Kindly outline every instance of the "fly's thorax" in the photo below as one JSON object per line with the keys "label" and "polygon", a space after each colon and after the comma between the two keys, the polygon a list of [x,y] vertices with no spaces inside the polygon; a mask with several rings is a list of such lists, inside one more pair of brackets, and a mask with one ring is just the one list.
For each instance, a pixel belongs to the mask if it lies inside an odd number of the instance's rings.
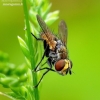
{"label": "fly's thorax", "polygon": [[64,75],[65,75],[69,72],[70,75],[71,73],[72,64],[71,61],[68,59],[61,59],[57,61],[56,61],[54,65],[55,67],[55,69],[59,74]]}
{"label": "fly's thorax", "polygon": [[49,49],[54,50],[55,50],[56,45],[57,43],[55,39],[57,38],[52,34],[48,32],[47,33],[43,34],[45,33],[41,33],[41,38],[46,41],[49,46]]}

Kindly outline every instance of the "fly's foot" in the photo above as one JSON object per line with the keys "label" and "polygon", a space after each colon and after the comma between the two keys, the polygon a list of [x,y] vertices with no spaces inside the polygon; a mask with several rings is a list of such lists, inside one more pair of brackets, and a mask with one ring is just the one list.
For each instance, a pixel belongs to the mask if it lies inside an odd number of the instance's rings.
{"label": "fly's foot", "polygon": [[32,72],[36,72],[37,70],[35,67],[32,71]]}
{"label": "fly's foot", "polygon": [[39,85],[35,85],[34,87],[33,85],[33,88],[37,88],[38,86]]}
{"label": "fly's foot", "polygon": [[34,72],[36,72],[36,70],[38,69],[34,68]]}
{"label": "fly's foot", "polygon": [[35,67],[32,71],[36,72],[39,71],[39,67]]}

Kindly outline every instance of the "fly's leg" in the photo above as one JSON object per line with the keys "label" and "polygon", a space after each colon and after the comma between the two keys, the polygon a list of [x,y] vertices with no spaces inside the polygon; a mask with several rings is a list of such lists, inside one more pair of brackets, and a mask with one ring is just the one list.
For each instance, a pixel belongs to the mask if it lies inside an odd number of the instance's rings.
{"label": "fly's leg", "polygon": [[[38,70],[37,69],[37,68],[44,58],[45,54],[45,51],[42,57],[42,58],[38,64],[35,68],[34,71]],[[32,37],[33,35],[36,40],[40,40],[43,41],[43,39],[39,38],[37,38],[34,34],[30,33],[32,34]]]}
{"label": "fly's leg", "polygon": [[48,64],[50,67],[51,68],[46,67],[35,70],[37,71],[35,72],[46,69],[50,69],[52,71],[56,71],[52,69],[52,65],[51,60],[49,57],[46,62],[41,65],[42,66],[44,66],[47,62]]}
{"label": "fly's leg", "polygon": [[43,78],[50,70],[49,68],[46,72],[44,72],[41,78],[37,84],[34,88],[37,88]]}
{"label": "fly's leg", "polygon": [[47,69],[48,70],[44,72],[41,78],[35,87],[35,88],[38,87],[38,86],[45,75],[50,71],[51,71],[55,72],[56,71],[52,69],[51,59],[48,58],[47,64],[48,63],[50,67],[51,68],[44,67],[46,68],[42,68],[36,71]]}
{"label": "fly's leg", "polygon": [[55,72],[56,71],[50,68],[44,67],[46,68],[43,68],[36,71],[38,71],[46,69],[48,70],[44,72],[41,78],[35,87],[36,88],[37,88],[44,76],[50,71],[51,71]]}
{"label": "fly's leg", "polygon": [[[46,51],[49,45],[47,45],[45,49],[44,53],[40,61],[36,67],[35,67],[34,71],[36,71],[38,67],[44,58],[46,53]],[[38,38],[33,34],[31,32],[32,36],[35,36],[33,37],[37,40],[45,41],[43,39],[39,38]]]}
{"label": "fly's leg", "polygon": [[41,65],[42,66],[44,66],[47,62],[47,61]]}
{"label": "fly's leg", "polygon": [[32,36],[35,36],[33,37],[37,40],[45,41],[41,38],[38,38],[32,33],[31,32]]}
{"label": "fly's leg", "polygon": [[48,46],[46,47],[43,55],[40,61],[36,67],[35,67],[34,71],[36,71],[38,67],[44,58],[46,53],[46,51],[48,47],[50,45],[46,45]]}
{"label": "fly's leg", "polygon": [[55,72],[55,70],[47,67],[44,67],[46,68],[42,68],[35,71],[37,72],[41,70],[48,69],[51,71]]}
{"label": "fly's leg", "polygon": [[37,71],[37,69],[40,64],[44,58],[45,54],[45,51],[40,61],[36,67],[35,67],[34,71]]}

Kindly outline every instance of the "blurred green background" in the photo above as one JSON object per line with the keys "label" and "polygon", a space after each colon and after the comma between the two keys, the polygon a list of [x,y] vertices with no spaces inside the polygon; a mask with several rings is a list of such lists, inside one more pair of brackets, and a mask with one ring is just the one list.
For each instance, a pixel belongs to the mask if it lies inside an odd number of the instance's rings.
{"label": "blurred green background", "polygon": [[[73,69],[72,69],[74,73],[71,76],[69,75],[63,77],[56,73],[51,72],[46,75],[43,81],[42,87],[40,93],[40,100],[100,100],[100,63],[99,59],[100,55],[100,0],[61,0],[63,1],[57,0],[50,0],[51,4],[52,2],[52,7],[51,11],[58,10],[60,10],[60,15],[59,13],[60,18],[50,27],[55,30],[53,31],[57,33],[58,25],[59,21],[63,18],[66,22],[68,27],[68,48],[70,59],[72,60],[73,64]],[[19,45],[17,38],[18,35],[24,38],[24,19],[23,10],[22,6],[4,6],[2,5],[2,1],[0,1],[0,50],[1,50],[9,54],[11,62],[16,64],[17,65],[21,65],[24,61],[24,57]],[[5,100],[10,100],[0,95],[0,100],[4,99]],[[0,86],[0,91],[6,91],[6,89],[2,88],[1,84]]]}

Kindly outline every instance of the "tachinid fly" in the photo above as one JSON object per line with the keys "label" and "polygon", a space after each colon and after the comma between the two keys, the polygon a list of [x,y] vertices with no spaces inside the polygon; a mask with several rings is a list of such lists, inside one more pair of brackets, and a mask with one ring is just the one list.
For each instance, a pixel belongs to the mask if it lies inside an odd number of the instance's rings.
{"label": "tachinid fly", "polygon": [[[72,66],[72,62],[70,61],[68,57],[67,46],[67,27],[65,22],[63,21],[60,22],[58,29],[58,35],[59,35],[58,37],[56,36],[51,32],[46,24],[39,15],[35,16],[37,17],[37,20],[42,30],[41,35],[40,33],[40,38],[38,38],[32,34],[36,39],[36,40],[40,40],[43,41],[44,47],[44,53],[40,61],[34,70],[35,71],[37,72],[38,71],[46,69],[46,70],[43,74],[40,80],[36,86],[34,87],[37,87],[46,73],[49,73],[47,72],[52,71],[57,72],[62,75],[66,75],[67,73],[72,74],[71,70]],[[48,62],[49,67],[39,68],[38,67],[46,55],[47,59],[48,58],[46,62],[47,64]],[[54,69],[51,67],[54,66]]]}

